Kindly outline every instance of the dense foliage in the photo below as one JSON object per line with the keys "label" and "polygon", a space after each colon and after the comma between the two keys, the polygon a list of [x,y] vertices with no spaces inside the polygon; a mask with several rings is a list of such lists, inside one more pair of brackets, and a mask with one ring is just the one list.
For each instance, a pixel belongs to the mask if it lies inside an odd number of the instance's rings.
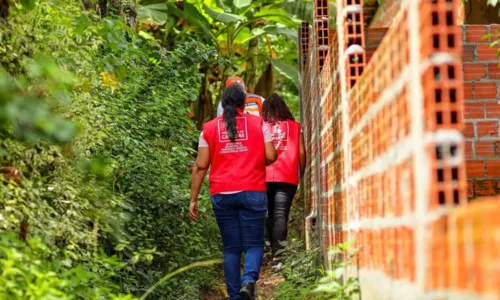
{"label": "dense foliage", "polygon": [[[291,12],[303,1],[272,0],[230,1],[194,0],[186,1],[143,0],[138,8],[139,28],[149,33],[160,41],[167,47],[174,47],[192,36],[217,50],[217,56],[203,62],[201,68],[205,75],[196,105],[193,106],[193,112],[200,124],[214,116],[215,112],[214,107],[220,101],[223,84],[228,76],[238,75],[244,79],[248,92],[267,97],[276,91],[285,96],[291,96],[290,89],[297,95],[299,80],[297,64],[298,56],[297,43],[297,28],[300,23]],[[276,76],[274,70],[280,74]]]}
{"label": "dense foliage", "polygon": [[[169,53],[147,36],[142,37],[120,20],[98,18],[75,0],[39,0],[31,11],[19,4],[11,6],[8,20],[0,20],[0,167],[4,176],[0,176],[0,266],[1,278],[0,298],[19,299],[74,299],[79,296],[89,299],[109,299],[120,293],[140,296],[166,273],[192,262],[220,256],[217,229],[211,213],[195,225],[186,221],[189,180],[189,165],[196,136],[194,125],[186,116],[189,111],[189,104],[197,98],[202,76],[197,69],[198,62],[217,55],[201,43],[186,41]],[[152,293],[151,299],[199,299],[203,290],[219,278],[219,271],[212,268],[174,277]],[[208,197],[204,194],[201,204],[202,215],[208,206]],[[16,241],[18,235],[27,243]]]}
{"label": "dense foliage", "polygon": [[359,280],[355,277],[352,277],[352,273],[355,269],[353,260],[357,251],[351,247],[349,242],[338,244],[330,249],[328,255],[332,258],[330,264],[325,271],[320,263],[320,253],[318,248],[310,250],[303,249],[303,243],[293,238],[290,243],[285,243],[284,255],[286,259],[286,263],[283,272],[286,281],[280,284],[274,295],[274,299],[319,300],[343,300],[358,299],[360,292]]}
{"label": "dense foliage", "polygon": [[319,300],[313,292],[316,282],[320,279],[323,272],[321,265],[319,263],[319,249],[305,250],[302,241],[293,239],[289,242],[283,244],[286,246],[283,253],[285,259],[285,263],[283,271],[283,276],[285,277],[286,281],[280,285],[274,295],[275,299],[282,300],[291,300],[312,299]]}

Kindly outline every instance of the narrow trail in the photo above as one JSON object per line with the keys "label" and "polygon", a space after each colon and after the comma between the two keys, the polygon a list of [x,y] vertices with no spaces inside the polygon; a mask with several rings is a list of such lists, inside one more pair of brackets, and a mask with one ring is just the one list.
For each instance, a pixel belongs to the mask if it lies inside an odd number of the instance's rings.
{"label": "narrow trail", "polygon": [[257,283],[257,300],[271,300],[275,298],[273,296],[276,289],[280,283],[284,281],[284,279],[282,275],[275,273],[273,273],[270,267],[270,259],[271,261],[270,253],[266,253],[259,280]]}
{"label": "narrow trail", "polygon": [[[279,274],[273,273],[270,267],[270,253],[266,253],[264,258],[264,262],[261,270],[259,282],[258,280],[257,285],[257,295],[256,300],[272,300],[274,299],[273,295],[279,284],[284,281],[284,277]],[[226,296],[225,293],[225,286],[222,282],[209,294],[204,296],[204,300],[219,300]]]}

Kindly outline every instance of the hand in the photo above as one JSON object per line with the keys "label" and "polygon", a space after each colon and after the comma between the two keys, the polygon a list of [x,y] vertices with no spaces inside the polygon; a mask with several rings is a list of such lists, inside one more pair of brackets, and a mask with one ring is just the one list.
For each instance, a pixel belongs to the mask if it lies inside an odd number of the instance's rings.
{"label": "hand", "polygon": [[190,202],[189,211],[189,218],[193,221],[197,221],[198,217],[198,202],[196,201],[192,201]]}

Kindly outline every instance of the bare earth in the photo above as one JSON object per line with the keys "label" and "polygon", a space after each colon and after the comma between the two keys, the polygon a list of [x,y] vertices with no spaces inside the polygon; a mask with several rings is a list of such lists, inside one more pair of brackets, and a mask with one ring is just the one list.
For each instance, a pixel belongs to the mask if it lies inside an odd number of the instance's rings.
{"label": "bare earth", "polygon": [[270,268],[269,262],[266,262],[265,266],[263,266],[263,270],[261,272],[261,277],[257,284],[257,300],[270,300],[274,299],[273,296],[274,292],[279,284],[285,280],[281,275],[273,273]]}
{"label": "bare earth", "polygon": [[[274,300],[273,296],[274,292],[279,284],[285,280],[281,275],[273,273],[270,268],[270,259],[268,253],[266,253],[263,264],[259,281],[257,283],[257,300]],[[222,283],[216,287],[208,294],[204,296],[204,300],[218,300],[222,299],[227,296],[225,290],[225,285]]]}

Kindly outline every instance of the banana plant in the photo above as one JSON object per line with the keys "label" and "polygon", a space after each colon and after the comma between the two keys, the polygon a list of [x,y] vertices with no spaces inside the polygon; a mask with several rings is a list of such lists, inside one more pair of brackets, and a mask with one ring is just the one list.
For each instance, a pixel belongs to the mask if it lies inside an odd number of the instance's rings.
{"label": "banana plant", "polygon": [[259,44],[270,36],[283,36],[298,43],[297,27],[300,22],[292,17],[282,4],[288,1],[280,0],[192,0],[179,1],[170,0],[161,2],[153,0],[155,2],[148,4],[142,3],[138,10],[140,18],[149,18],[166,24],[165,32],[175,31],[181,25],[183,35],[187,31],[205,43],[213,46],[216,50],[220,59],[208,59],[205,66],[200,67],[206,74],[198,103],[198,124],[214,116],[214,101],[219,101],[222,90],[220,83],[224,82],[227,77],[235,73],[244,77],[249,91],[253,92],[257,82],[257,71],[260,63],[272,63],[276,69],[282,73],[286,73],[288,78],[294,78],[293,82],[298,84],[298,73],[294,67],[277,60],[270,47],[268,57],[262,57],[262,52],[258,52]]}
{"label": "banana plant", "polygon": [[[292,18],[284,8],[276,6],[284,1],[242,0],[190,0],[184,1],[182,9],[171,0],[167,5],[169,11],[179,18],[187,21],[188,28],[199,34],[202,39],[216,48],[221,56],[231,61],[243,58],[251,59],[254,52],[252,48],[256,46],[259,37],[267,35],[283,35],[295,41],[297,40],[296,28],[298,21]],[[223,76],[231,71],[229,67],[222,71]]]}

